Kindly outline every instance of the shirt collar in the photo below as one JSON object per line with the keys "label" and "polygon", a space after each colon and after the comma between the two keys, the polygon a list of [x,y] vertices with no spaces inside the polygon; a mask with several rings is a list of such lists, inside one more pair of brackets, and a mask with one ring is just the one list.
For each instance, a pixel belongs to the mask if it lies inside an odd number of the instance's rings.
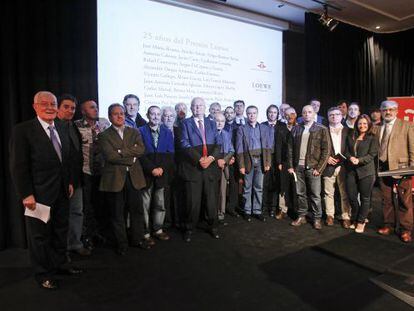
{"label": "shirt collar", "polygon": [[155,132],[159,132],[160,128],[160,125],[150,126],[149,124],[149,126],[151,130],[151,131]]}
{"label": "shirt collar", "polygon": [[383,124],[385,125],[389,124],[387,125],[393,126],[395,122],[397,119],[398,118],[394,118],[393,120],[387,123],[384,121]]}
{"label": "shirt collar", "polygon": [[48,130],[49,125],[50,126],[55,127],[54,121],[53,120],[51,124],[50,124],[43,120],[38,116],[37,117],[40,123],[44,129],[44,130]]}

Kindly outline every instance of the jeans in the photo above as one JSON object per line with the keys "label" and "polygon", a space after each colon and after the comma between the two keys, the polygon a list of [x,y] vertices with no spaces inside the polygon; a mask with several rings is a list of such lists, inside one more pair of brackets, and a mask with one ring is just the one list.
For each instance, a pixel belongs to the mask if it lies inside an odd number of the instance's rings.
{"label": "jeans", "polygon": [[250,215],[252,214],[259,215],[262,213],[262,203],[263,181],[263,174],[261,166],[261,159],[253,157],[252,160],[252,168],[250,172],[244,176],[243,197],[245,202],[244,205],[244,213]]}
{"label": "jeans", "polygon": [[155,188],[153,182],[150,185],[141,191],[142,195],[143,206],[146,234],[150,234],[150,218],[152,225],[152,231],[156,232],[162,229],[164,223],[166,212],[164,201],[164,188]]}
{"label": "jeans", "polygon": [[[359,179],[355,170],[351,170],[347,172],[347,188],[348,196],[352,209],[352,221],[360,223],[364,223],[366,218],[367,218],[371,203],[371,194],[375,180],[375,175],[367,176],[361,179]],[[358,197],[358,193],[360,196],[360,202],[359,204]]]}
{"label": "jeans", "polygon": [[79,249],[83,247],[83,242],[82,244],[81,240],[83,221],[83,191],[81,187],[79,187],[74,190],[74,193],[69,202],[70,205],[69,210],[69,218],[68,239],[68,243],[67,250],[75,250]]}
{"label": "jeans", "polygon": [[313,169],[307,169],[302,166],[298,166],[295,172],[297,176],[296,188],[298,199],[298,216],[303,217],[307,214],[308,210],[308,193],[310,201],[312,213],[315,220],[319,220],[322,216],[321,195],[321,176],[313,176]]}

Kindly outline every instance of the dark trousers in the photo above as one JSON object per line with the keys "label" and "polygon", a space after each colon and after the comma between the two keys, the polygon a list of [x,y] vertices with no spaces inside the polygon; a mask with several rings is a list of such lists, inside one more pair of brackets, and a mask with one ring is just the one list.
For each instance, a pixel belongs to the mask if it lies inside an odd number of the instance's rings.
{"label": "dark trousers", "polygon": [[239,202],[239,187],[238,182],[236,179],[235,168],[235,164],[228,166],[229,173],[229,176],[227,188],[228,197],[227,198],[226,211],[235,212],[237,208],[238,209],[239,205],[238,200]]}
{"label": "dark trousers", "polygon": [[144,223],[142,197],[140,190],[135,189],[131,182],[130,175],[127,174],[123,190],[119,192],[108,192],[107,197],[111,213],[111,221],[113,232],[119,248],[126,248],[128,245],[125,216],[127,214],[124,209],[128,209],[130,222],[130,239],[131,243],[136,243],[142,240],[144,235]]}
{"label": "dark trousers", "polygon": [[262,203],[263,207],[263,212],[268,213],[275,212],[278,201],[279,190],[278,192],[277,189],[277,185],[276,178],[280,175],[278,174],[276,175],[275,169],[272,165],[271,169],[264,174],[263,183],[263,199]]}
{"label": "dark trousers", "polygon": [[218,180],[209,176],[211,172],[203,171],[200,180],[185,181],[186,201],[185,224],[185,230],[191,230],[196,227],[197,224],[200,217],[200,212],[202,203],[203,201],[204,213],[204,217],[209,228],[217,227],[218,209],[217,205],[218,199]]}
{"label": "dark trousers", "polygon": [[53,277],[57,269],[66,262],[67,237],[68,231],[69,209],[69,200],[66,196],[66,192],[63,187],[57,200],[51,205],[50,220],[46,224],[42,221],[38,219],[30,217],[25,217],[26,229],[30,258],[34,270],[35,278],[39,283],[47,279]]}
{"label": "dark trousers", "polygon": [[[370,208],[371,204],[371,195],[373,187],[375,180],[375,175],[367,176],[361,179],[359,179],[355,170],[351,170],[347,172],[346,183],[348,198],[351,208],[352,213],[351,217],[351,221],[361,223],[365,223],[365,219],[367,218]],[[358,197],[358,192],[360,195],[360,202],[359,204]]]}
{"label": "dark trousers", "polygon": [[308,211],[308,201],[310,201],[310,205],[311,207],[314,220],[319,220],[322,216],[321,193],[321,176],[313,176],[313,169],[307,169],[302,166],[298,166],[296,170],[297,179],[296,186],[296,190],[298,198],[298,215],[302,217],[306,215]]}
{"label": "dark trousers", "polygon": [[83,187],[83,211],[84,215],[83,226],[83,239],[89,239],[93,237],[98,234],[99,228],[97,219],[99,212],[102,219],[102,211],[104,210],[104,206],[102,198],[103,194],[99,190],[100,176],[95,176],[87,174],[84,174],[83,177],[84,182]]}

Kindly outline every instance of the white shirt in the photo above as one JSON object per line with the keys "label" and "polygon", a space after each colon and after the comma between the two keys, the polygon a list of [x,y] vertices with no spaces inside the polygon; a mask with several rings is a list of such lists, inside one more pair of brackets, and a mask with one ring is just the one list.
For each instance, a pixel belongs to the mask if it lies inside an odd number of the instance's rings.
{"label": "white shirt", "polygon": [[50,131],[48,127],[51,126],[53,126],[55,135],[58,141],[60,146],[61,146],[61,141],[58,133],[55,127],[54,121],[50,124],[46,122],[39,117],[37,117],[44,130],[49,138],[50,140]]}
{"label": "white shirt", "polygon": [[[341,148],[342,132],[343,126],[341,125],[337,128],[329,127],[332,141],[333,143],[334,154],[337,155],[335,154],[341,153]],[[340,129],[337,134],[334,131],[334,129]]]}
{"label": "white shirt", "polygon": [[245,125],[245,121],[244,116],[240,117],[236,116],[235,119],[236,124],[240,124]]}
{"label": "white shirt", "polygon": [[397,118],[395,118],[395,119],[387,123],[384,120],[382,126],[381,125],[380,137],[379,141],[381,142],[386,125],[390,126],[389,127],[390,133],[392,132],[392,129]]}
{"label": "white shirt", "polygon": [[117,127],[113,125],[113,126],[123,141],[123,137],[124,129],[126,127],[122,126],[124,127]]}

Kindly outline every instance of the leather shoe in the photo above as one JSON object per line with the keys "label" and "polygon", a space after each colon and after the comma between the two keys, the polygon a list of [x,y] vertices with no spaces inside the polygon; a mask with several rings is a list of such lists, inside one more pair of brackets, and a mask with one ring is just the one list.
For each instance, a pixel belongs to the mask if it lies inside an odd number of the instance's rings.
{"label": "leather shoe", "polygon": [[342,220],[342,227],[345,229],[349,229],[351,225],[351,221],[349,219],[346,219]]}
{"label": "leather shoe", "polygon": [[244,220],[248,222],[251,222],[251,215],[247,214],[244,214],[243,217]]}
{"label": "leather shoe", "polygon": [[57,290],[59,287],[58,282],[55,280],[51,279],[47,279],[40,282],[39,283],[39,287],[48,290]]}
{"label": "leather shoe", "polygon": [[207,232],[215,239],[219,239],[220,237],[219,233],[218,232],[217,228],[210,228],[212,229],[208,229]]}
{"label": "leather shoe", "polygon": [[71,267],[69,268],[59,268],[56,273],[60,275],[79,275],[83,273],[85,271],[77,267]]}
{"label": "leather shoe", "polygon": [[271,218],[274,218],[275,216],[274,210],[273,212],[272,210],[269,214],[270,219]]}
{"label": "leather shoe", "polygon": [[81,248],[73,250],[72,251],[72,252],[77,254],[81,256],[90,256],[92,252],[91,251],[89,248],[81,247]]}
{"label": "leather shoe", "polygon": [[280,220],[286,217],[286,213],[282,212],[283,211],[278,211],[275,216],[275,219]]}
{"label": "leather shoe", "polygon": [[184,236],[184,240],[186,243],[190,243],[192,238],[192,232],[191,230],[187,230],[186,232],[185,230]]}
{"label": "leather shoe", "polygon": [[136,242],[131,242],[130,245],[131,247],[135,247],[147,250],[148,249],[149,249],[154,245],[149,244],[147,238],[146,240],[145,238],[140,241]]}
{"label": "leather shoe", "polygon": [[334,224],[334,218],[331,216],[327,216],[326,221],[326,225],[329,226],[333,226]]}
{"label": "leather shoe", "polygon": [[156,244],[155,240],[151,237],[145,237],[144,239],[148,245],[152,246],[151,247],[155,245]]}
{"label": "leather shoe", "polygon": [[323,229],[322,228],[321,220],[319,219],[318,219],[314,221],[313,225],[314,229],[319,230]]}
{"label": "leather shoe", "polygon": [[259,221],[266,222],[266,217],[262,214],[259,214],[255,215],[255,218],[259,220]]}
{"label": "leather shoe", "polygon": [[306,224],[306,218],[303,216],[299,216],[301,217],[298,217],[295,221],[291,222],[291,225],[297,227],[303,225],[301,224]]}
{"label": "leather shoe", "polygon": [[378,229],[378,231],[377,231],[379,234],[387,236],[391,234],[393,230],[391,230],[393,229],[387,226],[385,226],[383,227]]}
{"label": "leather shoe", "polygon": [[406,243],[408,243],[412,241],[411,232],[409,231],[404,231],[400,236],[401,241],[402,241]]}
{"label": "leather shoe", "polygon": [[236,218],[239,218],[240,216],[237,212],[230,210],[231,211],[227,211],[226,214]]}
{"label": "leather shoe", "polygon": [[170,240],[170,236],[165,232],[163,231],[159,233],[155,233],[154,236],[155,237],[159,240],[165,241]]}

